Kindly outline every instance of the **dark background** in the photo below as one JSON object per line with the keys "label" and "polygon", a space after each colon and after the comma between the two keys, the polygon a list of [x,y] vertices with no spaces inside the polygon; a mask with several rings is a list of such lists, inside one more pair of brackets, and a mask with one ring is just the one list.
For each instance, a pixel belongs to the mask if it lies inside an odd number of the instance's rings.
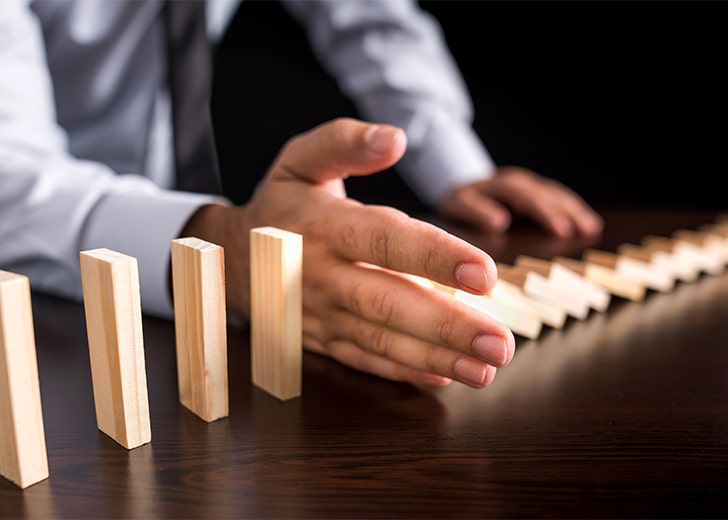
{"label": "dark background", "polygon": [[[635,205],[724,208],[725,149],[728,81],[725,76],[726,29],[723,2],[695,1],[524,1],[424,0],[420,4],[438,18],[471,91],[476,109],[475,127],[498,164],[523,165],[568,184],[597,206]],[[243,202],[287,138],[336,116],[358,116],[354,106],[341,95],[333,79],[323,72],[309,49],[304,33],[276,1],[245,0],[217,52],[213,110],[226,192],[237,202]],[[370,177],[347,180],[349,194],[364,201],[412,204],[414,196],[392,171]]]}

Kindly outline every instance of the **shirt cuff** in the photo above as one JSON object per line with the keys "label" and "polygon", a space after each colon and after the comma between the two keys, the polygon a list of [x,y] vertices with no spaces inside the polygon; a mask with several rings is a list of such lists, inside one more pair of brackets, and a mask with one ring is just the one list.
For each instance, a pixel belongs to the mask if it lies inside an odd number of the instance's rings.
{"label": "shirt cuff", "polygon": [[413,124],[406,129],[408,138],[408,150],[396,167],[402,177],[418,196],[427,204],[434,208],[438,208],[446,196],[454,189],[463,185],[485,180],[493,176],[495,171],[495,164],[482,142],[473,129],[441,116],[424,125]]}
{"label": "shirt cuff", "polygon": [[81,251],[99,248],[107,248],[136,258],[138,264],[142,311],[147,314],[169,319],[174,317],[171,295],[169,289],[170,249],[172,240],[178,238],[184,226],[194,212],[204,205],[214,203],[228,205],[228,201],[219,197],[182,192],[156,190],[152,191],[129,191],[113,193],[103,198],[94,209],[81,245]]}

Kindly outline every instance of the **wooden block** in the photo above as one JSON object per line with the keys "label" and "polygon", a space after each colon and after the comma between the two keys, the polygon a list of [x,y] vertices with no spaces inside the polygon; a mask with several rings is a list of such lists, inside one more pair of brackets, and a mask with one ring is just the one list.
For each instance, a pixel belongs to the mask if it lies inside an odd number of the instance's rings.
{"label": "wooden block", "polygon": [[23,489],[48,478],[49,474],[39,381],[29,279],[25,276],[0,270],[0,474]]}
{"label": "wooden block", "polygon": [[720,263],[724,268],[728,263],[728,241],[717,234],[701,231],[685,229],[677,229],[672,236],[673,240],[683,241],[694,245],[709,255],[715,258],[717,263]]}
{"label": "wooden block", "polygon": [[534,339],[538,337],[542,329],[542,322],[535,318],[526,314],[515,311],[498,304],[485,295],[477,295],[456,289],[454,297],[458,300],[488,315],[497,320],[510,329],[513,333],[530,339]]}
{"label": "wooden block", "polygon": [[645,285],[631,278],[626,277],[609,268],[581,260],[558,256],[553,261],[569,269],[609,291],[612,295],[632,301],[640,301],[645,298],[647,289]]}
{"label": "wooden block", "polygon": [[546,277],[555,287],[561,287],[567,292],[575,296],[581,295],[588,305],[592,308],[600,312],[606,311],[611,300],[611,295],[603,288],[591,281],[569,269],[554,262],[526,255],[520,255],[516,257],[515,264],[521,266],[539,273]]}
{"label": "wooden block", "polygon": [[497,263],[498,277],[503,280],[521,288],[525,294],[533,298],[561,309],[571,316],[577,319],[584,319],[589,315],[589,305],[581,299],[576,299],[559,288],[554,286],[542,275],[518,266],[501,263]]}
{"label": "wooden block", "polygon": [[668,252],[649,248],[643,245],[624,243],[619,246],[617,250],[618,254],[638,260],[652,265],[655,269],[676,280],[687,282],[692,282],[698,279],[701,272],[700,268],[695,266],[693,262],[686,263]]}
{"label": "wooden block", "polygon": [[226,317],[224,252],[222,247],[193,237],[174,239],[171,246],[179,399],[182,404],[205,421],[211,422],[229,415]]}
{"label": "wooden block", "polygon": [[132,449],[151,441],[151,434],[143,338],[138,267],[136,258],[104,248],[80,252],[80,256],[84,303],[97,424],[99,429],[127,449]]}
{"label": "wooden block", "polygon": [[667,292],[673,289],[676,281],[671,277],[652,268],[650,264],[622,255],[615,253],[593,249],[587,249],[582,256],[584,260],[613,270],[623,276],[644,284],[648,288],[661,292]]}
{"label": "wooden block", "polygon": [[695,267],[708,274],[715,275],[722,273],[724,268],[723,263],[705,252],[700,248],[693,244],[667,237],[652,235],[646,235],[642,240],[642,244],[649,248],[670,253],[680,260]]}
{"label": "wooden block", "polygon": [[302,235],[269,226],[251,229],[250,236],[251,301],[251,360],[252,380],[255,385],[281,400],[301,396],[302,357]]}
{"label": "wooden block", "polygon": [[546,325],[556,329],[562,328],[566,324],[567,315],[565,311],[558,307],[544,303],[525,294],[521,288],[498,278],[488,296],[494,303],[510,309],[514,311],[528,315],[541,321]]}

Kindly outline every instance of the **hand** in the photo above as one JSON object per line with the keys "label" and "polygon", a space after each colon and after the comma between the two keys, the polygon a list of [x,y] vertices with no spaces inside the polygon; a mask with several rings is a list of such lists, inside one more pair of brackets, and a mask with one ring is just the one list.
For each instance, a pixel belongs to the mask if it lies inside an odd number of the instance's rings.
{"label": "hand", "polygon": [[488,316],[461,303],[447,293],[418,284],[404,272],[475,293],[486,293],[494,284],[497,274],[493,259],[479,249],[434,226],[389,207],[364,205],[346,197],[342,179],[349,175],[365,175],[388,168],[403,155],[407,141],[403,130],[385,125],[375,125],[351,119],[339,119],[295,137],[286,144],[246,207],[205,206],[192,218],[184,232],[224,246],[229,309],[249,317],[249,228],[268,225],[303,234],[303,339],[306,349],[331,357],[348,366],[392,380],[441,386],[454,379],[479,389],[491,383],[497,368],[506,365],[514,357],[515,341],[510,330]]}
{"label": "hand", "polygon": [[440,208],[441,214],[445,217],[460,221],[473,226],[483,231],[502,233],[510,227],[513,212],[530,218],[557,237],[568,238],[578,235],[589,237],[599,235],[603,229],[603,220],[581,197],[565,185],[526,169],[515,167],[498,168],[493,178],[464,186],[453,191],[444,201]]}

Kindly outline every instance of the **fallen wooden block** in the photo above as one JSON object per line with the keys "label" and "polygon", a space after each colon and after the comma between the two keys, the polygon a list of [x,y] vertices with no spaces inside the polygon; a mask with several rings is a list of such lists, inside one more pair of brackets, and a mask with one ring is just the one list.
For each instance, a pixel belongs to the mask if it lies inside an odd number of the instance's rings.
{"label": "fallen wooden block", "polygon": [[724,268],[723,263],[693,244],[683,241],[675,240],[671,238],[654,235],[646,235],[642,240],[642,244],[649,248],[656,250],[664,251],[672,254],[677,258],[687,263],[692,263],[695,267],[708,274],[715,275],[722,273]]}
{"label": "fallen wooden block", "polygon": [[618,273],[614,270],[600,265],[576,259],[558,256],[553,259],[558,264],[570,269],[581,276],[599,285],[608,291],[613,295],[631,301],[640,301],[644,299],[648,288],[642,283],[631,278],[626,277]]}
{"label": "fallen wooden block", "polygon": [[617,250],[618,254],[652,265],[656,270],[676,280],[687,282],[692,282],[698,279],[701,273],[700,267],[696,267],[695,262],[685,262],[668,252],[649,248],[643,245],[625,243],[620,245]]}
{"label": "fallen wooden block", "polygon": [[534,339],[538,337],[542,329],[542,322],[532,316],[512,310],[496,303],[487,296],[483,295],[476,295],[460,290],[455,290],[454,297],[458,300],[488,315],[497,320],[510,329],[513,333],[530,339]]}
{"label": "fallen wooden block", "polygon": [[581,298],[575,298],[562,290],[554,286],[542,275],[518,266],[501,263],[497,263],[498,277],[522,289],[524,293],[533,298],[561,309],[574,318],[581,320],[587,317],[590,309],[587,303]]}
{"label": "fallen wooden block", "polygon": [[205,421],[211,422],[229,415],[226,316],[224,267],[224,252],[222,247],[193,237],[174,239],[171,246],[178,382],[179,399],[183,405]]}
{"label": "fallen wooden block", "polygon": [[570,294],[576,296],[581,295],[590,307],[600,312],[606,311],[611,300],[611,295],[603,288],[593,282],[557,263],[527,255],[518,255],[515,260],[515,264],[538,273],[550,280],[557,287],[561,287]]}
{"label": "fallen wooden block", "polygon": [[593,249],[587,249],[583,255],[583,260],[612,269],[621,275],[639,282],[651,289],[661,292],[667,292],[673,290],[676,281],[671,277],[657,271],[647,263],[622,255],[615,253]]}
{"label": "fallen wooden block", "polygon": [[97,424],[99,429],[127,449],[132,449],[151,441],[151,434],[143,338],[138,267],[136,258],[102,248],[80,252],[80,256],[84,303]]}
{"label": "fallen wooden block", "polygon": [[0,474],[22,489],[48,478],[49,474],[44,425],[43,421],[29,280],[26,276],[0,270]]}

